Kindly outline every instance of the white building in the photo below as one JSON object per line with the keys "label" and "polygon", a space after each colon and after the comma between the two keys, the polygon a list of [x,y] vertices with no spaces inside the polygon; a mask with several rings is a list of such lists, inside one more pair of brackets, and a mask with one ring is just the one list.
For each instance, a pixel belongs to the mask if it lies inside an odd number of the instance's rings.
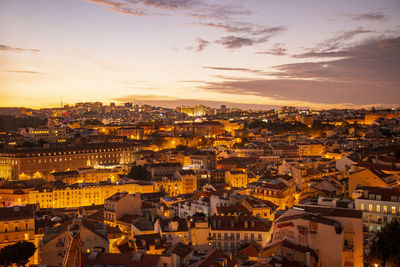
{"label": "white building", "polygon": [[353,194],[353,198],[355,198],[355,209],[363,211],[363,221],[369,232],[381,230],[384,225],[391,222],[394,219],[400,217],[400,189],[396,188],[382,187],[376,187],[358,186]]}

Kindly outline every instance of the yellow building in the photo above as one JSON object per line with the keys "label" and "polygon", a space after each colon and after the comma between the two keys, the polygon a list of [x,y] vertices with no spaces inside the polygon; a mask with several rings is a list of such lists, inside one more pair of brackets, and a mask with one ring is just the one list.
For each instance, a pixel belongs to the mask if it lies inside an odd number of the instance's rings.
{"label": "yellow building", "polygon": [[387,174],[379,170],[375,169],[363,169],[363,170],[353,173],[349,175],[348,186],[348,192],[350,196],[356,189],[357,185],[364,186],[384,187],[388,187],[392,186],[396,184],[396,179],[393,175]]}
{"label": "yellow building", "polygon": [[242,171],[227,171],[225,177],[225,182],[231,186],[231,187],[235,187],[242,188],[240,187],[247,188],[248,180],[248,174]]}
{"label": "yellow building", "polygon": [[[37,204],[42,208],[69,208],[104,204],[105,199],[118,192],[126,191],[131,194],[140,193],[150,193],[154,192],[154,188],[152,184],[148,183],[130,184],[108,184],[104,185],[96,184],[76,184],[65,187],[57,187],[53,189],[45,188],[38,190],[34,190],[32,189],[24,193],[14,195],[10,193],[0,192],[0,198],[3,199],[7,198],[7,205],[16,205]],[[15,197],[11,200],[11,196]]]}
{"label": "yellow building", "polygon": [[[27,205],[25,206],[17,206],[4,208],[0,208],[0,250],[6,246],[11,245],[21,241],[27,241],[35,244],[36,249],[38,247],[38,241],[35,237],[35,228],[34,209],[34,205]],[[38,264],[38,254],[36,250],[35,254],[30,258],[29,262],[32,264]]]}
{"label": "yellow building", "polygon": [[182,181],[180,180],[164,178],[160,179],[162,180],[154,181],[154,190],[155,192],[164,191],[169,196],[175,196],[179,195],[183,193],[183,188]]}
{"label": "yellow building", "polygon": [[320,144],[298,144],[299,151],[299,155],[302,156],[323,156],[325,153],[325,149],[324,145]]}

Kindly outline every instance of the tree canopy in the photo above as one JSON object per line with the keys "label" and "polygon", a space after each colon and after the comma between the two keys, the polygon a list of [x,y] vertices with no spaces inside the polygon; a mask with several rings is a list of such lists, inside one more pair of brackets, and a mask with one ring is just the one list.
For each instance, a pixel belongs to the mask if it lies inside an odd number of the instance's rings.
{"label": "tree canopy", "polygon": [[12,245],[7,246],[0,250],[0,265],[8,266],[9,265],[15,264],[24,266],[24,265],[28,263],[30,257],[32,257],[36,250],[36,248],[34,244],[30,242],[24,241],[20,242],[18,242]]}
{"label": "tree canopy", "polygon": [[41,126],[46,125],[47,121],[47,119],[42,119],[30,116],[24,117],[18,117],[7,115],[0,115],[0,131],[14,131],[20,128],[24,128],[31,127],[35,128]]}
{"label": "tree canopy", "polygon": [[392,222],[383,227],[381,231],[377,233],[377,237],[373,243],[369,255],[369,262],[373,267],[376,263],[380,266],[400,266],[400,222],[397,220],[392,220]]}
{"label": "tree canopy", "polygon": [[145,167],[143,166],[133,166],[130,171],[128,175],[128,177],[136,180],[149,180],[150,176]]}

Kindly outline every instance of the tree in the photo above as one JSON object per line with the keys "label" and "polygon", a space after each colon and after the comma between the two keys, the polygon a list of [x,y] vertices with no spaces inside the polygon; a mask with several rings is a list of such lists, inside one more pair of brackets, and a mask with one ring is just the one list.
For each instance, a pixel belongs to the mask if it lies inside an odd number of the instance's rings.
{"label": "tree", "polygon": [[384,226],[380,232],[378,232],[377,236],[372,245],[369,255],[369,262],[373,267],[376,263],[380,266],[400,266],[400,222],[397,220],[392,220],[392,222]]}
{"label": "tree", "polygon": [[129,178],[132,178],[136,180],[148,180],[149,178],[149,174],[144,166],[133,166],[130,171],[128,175]]}
{"label": "tree", "polygon": [[34,244],[30,242],[24,241],[20,242],[18,242],[12,245],[7,246],[0,250],[0,265],[8,266],[9,265],[15,264],[25,266],[28,262],[30,257],[32,257],[36,250],[36,248]]}

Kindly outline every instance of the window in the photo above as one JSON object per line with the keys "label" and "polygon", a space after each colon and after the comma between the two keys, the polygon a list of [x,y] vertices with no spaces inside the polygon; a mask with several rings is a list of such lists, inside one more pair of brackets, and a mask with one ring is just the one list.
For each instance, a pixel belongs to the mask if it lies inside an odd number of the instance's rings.
{"label": "window", "polygon": [[236,239],[239,240],[240,240],[240,233],[237,233],[236,235]]}
{"label": "window", "polygon": [[392,214],[396,214],[396,207],[394,206],[392,206],[391,211]]}
{"label": "window", "polygon": [[381,212],[380,207],[380,205],[376,205],[376,212]]}
{"label": "window", "polygon": [[387,206],[383,206],[383,212],[385,213],[389,212],[387,210]]}
{"label": "window", "polygon": [[258,234],[258,241],[262,241],[262,234]]}
{"label": "window", "polygon": [[371,204],[369,204],[369,210],[368,208],[369,212],[371,212],[373,211],[373,205]]}
{"label": "window", "polygon": [[254,233],[251,233],[251,240],[254,241]]}
{"label": "window", "polygon": [[369,227],[369,231],[373,231],[374,229],[374,228],[371,224]]}
{"label": "window", "polygon": [[377,231],[380,231],[381,230],[381,226],[379,224],[377,227]]}

